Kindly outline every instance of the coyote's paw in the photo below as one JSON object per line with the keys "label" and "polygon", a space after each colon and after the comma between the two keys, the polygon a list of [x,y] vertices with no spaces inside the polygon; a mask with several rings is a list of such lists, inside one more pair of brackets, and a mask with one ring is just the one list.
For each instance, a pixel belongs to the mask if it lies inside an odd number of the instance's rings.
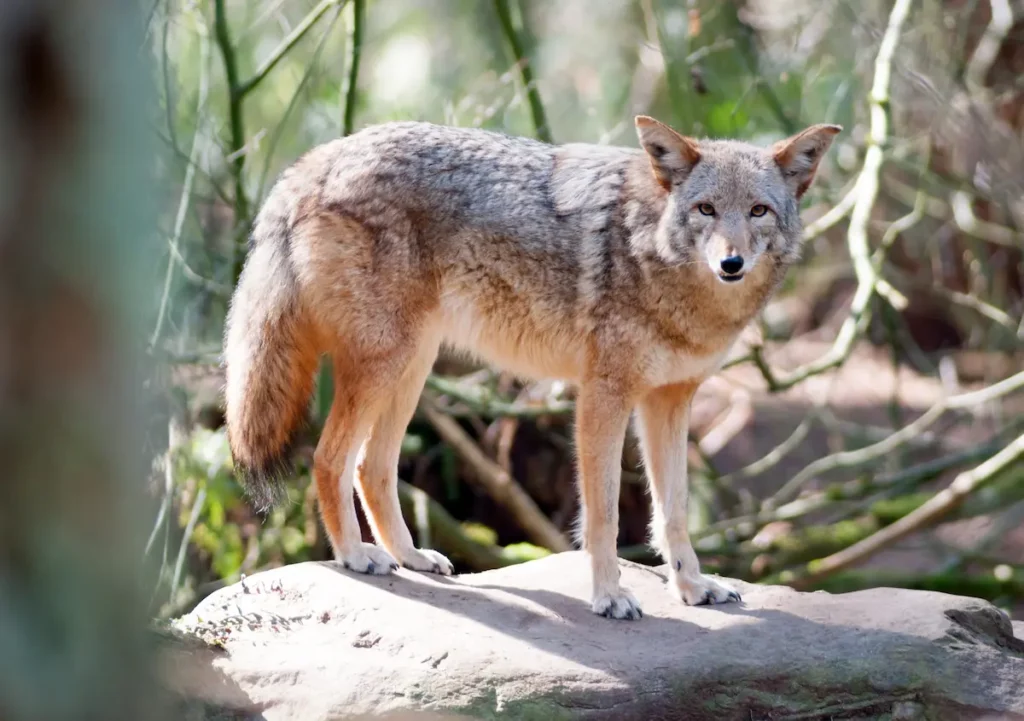
{"label": "coyote's paw", "polygon": [[398,554],[401,565],[411,570],[438,574],[446,576],[453,574],[453,564],[443,555],[437,551],[426,549],[410,549],[410,551]]}
{"label": "coyote's paw", "polygon": [[686,578],[682,577],[676,577],[676,589],[683,602],[690,606],[701,605],[708,605],[732,602],[741,602],[741,595],[729,586],[714,579],[700,574]]}
{"label": "coyote's paw", "polygon": [[361,543],[350,552],[336,555],[336,560],[345,568],[360,573],[375,575],[387,575],[398,569],[398,565],[394,558],[384,549],[372,543]]}
{"label": "coyote's paw", "polygon": [[623,588],[613,593],[599,595],[593,600],[592,607],[593,612],[599,615],[614,619],[635,620],[641,619],[643,614],[638,602],[630,592]]}

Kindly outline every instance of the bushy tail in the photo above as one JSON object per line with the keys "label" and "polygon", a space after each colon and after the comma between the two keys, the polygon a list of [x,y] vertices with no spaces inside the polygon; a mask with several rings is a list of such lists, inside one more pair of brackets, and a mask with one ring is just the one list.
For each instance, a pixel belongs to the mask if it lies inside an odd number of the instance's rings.
{"label": "bushy tail", "polygon": [[236,473],[251,498],[264,510],[284,496],[283,479],[290,470],[291,447],[296,433],[305,421],[319,356],[314,332],[299,301],[295,276],[288,257],[286,213],[277,212],[269,201],[254,228],[252,246],[228,312],[224,356],[226,371],[226,424]]}

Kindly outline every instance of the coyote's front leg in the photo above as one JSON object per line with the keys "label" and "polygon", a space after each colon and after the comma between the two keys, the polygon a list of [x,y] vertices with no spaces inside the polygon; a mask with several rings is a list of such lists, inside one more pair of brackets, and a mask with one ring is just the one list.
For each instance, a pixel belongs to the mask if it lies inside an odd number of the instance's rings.
{"label": "coyote's front leg", "polygon": [[638,410],[637,425],[652,497],[652,518],[651,531],[654,545],[669,565],[671,587],[688,606],[740,601],[740,595],[727,585],[700,573],[699,562],[691,543],[688,530],[687,440],[690,402],[697,387],[694,382],[657,388],[641,401]]}
{"label": "coyote's front leg", "polygon": [[621,472],[621,456],[633,400],[621,385],[602,379],[581,385],[577,401],[576,422],[576,437],[582,506],[581,527],[583,544],[590,556],[593,576],[592,608],[595,613],[612,618],[634,620],[642,617],[642,611],[635,597],[620,585],[617,552],[619,491]]}

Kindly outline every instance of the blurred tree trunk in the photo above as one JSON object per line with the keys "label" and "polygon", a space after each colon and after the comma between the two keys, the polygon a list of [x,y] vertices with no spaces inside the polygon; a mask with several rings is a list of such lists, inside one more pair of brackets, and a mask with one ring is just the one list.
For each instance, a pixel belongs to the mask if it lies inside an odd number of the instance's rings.
{"label": "blurred tree trunk", "polygon": [[0,4],[0,469],[0,716],[4,721],[64,719],[144,719],[157,717],[145,638],[145,619],[139,580],[141,501],[147,469],[140,456],[138,399],[140,311],[146,287],[153,287],[140,261],[154,255],[148,177],[146,131],[142,115],[154,102],[146,88],[148,63],[135,2],[6,0]]}

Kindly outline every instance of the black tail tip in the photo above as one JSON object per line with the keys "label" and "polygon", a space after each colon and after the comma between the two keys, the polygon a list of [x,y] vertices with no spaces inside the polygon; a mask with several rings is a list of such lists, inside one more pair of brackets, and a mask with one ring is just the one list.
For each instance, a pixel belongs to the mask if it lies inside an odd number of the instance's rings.
{"label": "black tail tip", "polygon": [[268,463],[257,465],[235,463],[235,475],[242,486],[251,505],[260,513],[265,513],[280,505],[287,500],[287,489],[285,480],[292,475],[293,471],[291,464],[281,458]]}

